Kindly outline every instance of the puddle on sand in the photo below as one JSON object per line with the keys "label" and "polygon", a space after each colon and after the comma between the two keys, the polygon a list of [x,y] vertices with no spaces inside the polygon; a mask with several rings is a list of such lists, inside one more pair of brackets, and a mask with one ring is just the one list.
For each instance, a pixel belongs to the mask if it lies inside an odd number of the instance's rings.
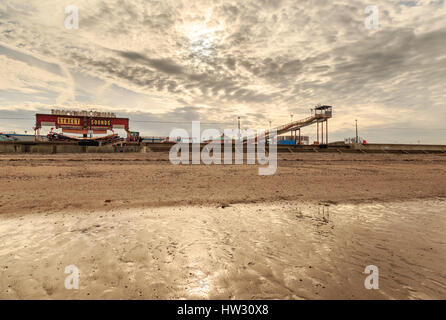
{"label": "puddle on sand", "polygon": [[[333,228],[325,228],[325,234],[329,237],[324,241],[331,251],[326,255],[337,268],[329,268],[335,270],[332,274],[332,279],[337,279],[341,287],[352,288],[352,297],[361,296],[383,298],[406,298],[421,299],[425,298],[446,299],[446,273],[443,267],[446,263],[446,200],[431,200],[429,201],[419,201],[384,203],[375,203],[356,205],[342,205],[330,206],[330,223]],[[379,268],[380,282],[380,289],[375,292],[354,290],[357,281],[367,276],[362,274],[356,281],[358,271],[363,271],[366,265],[374,265]],[[343,270],[351,275],[348,277],[343,276]]]}
{"label": "puddle on sand", "polygon": [[210,278],[206,276],[199,270],[194,270],[193,275],[196,277],[190,279],[191,281],[188,289],[189,293],[193,295],[197,295],[201,297],[205,297],[208,295],[210,288],[209,279]]}
{"label": "puddle on sand", "polygon": [[[423,298],[446,299],[446,275],[444,269],[446,262],[446,201],[438,200],[404,202],[331,205],[315,205],[296,202],[232,205],[226,208],[196,207],[145,208],[117,212],[39,215],[0,217],[0,298],[114,298],[153,299],[188,298],[265,299],[315,299],[322,298],[373,299],[377,298],[414,299]],[[80,290],[65,290],[64,285],[64,267],[75,264],[81,271]],[[379,290],[366,290],[364,268],[372,264],[379,268]]]}

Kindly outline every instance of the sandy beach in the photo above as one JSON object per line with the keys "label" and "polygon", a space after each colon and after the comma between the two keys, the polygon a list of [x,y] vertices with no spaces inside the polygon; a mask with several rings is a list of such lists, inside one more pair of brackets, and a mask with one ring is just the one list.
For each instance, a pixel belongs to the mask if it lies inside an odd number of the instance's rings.
{"label": "sandy beach", "polygon": [[[0,299],[7,299],[336,299],[446,299],[445,266],[446,260],[446,157],[441,155],[373,155],[309,154],[279,155],[279,167],[275,176],[257,176],[257,166],[173,166],[167,161],[166,154],[88,155],[0,155]],[[364,268],[368,265],[376,265],[380,272],[380,290],[366,290]],[[74,264],[80,271],[79,290],[68,290],[64,287],[65,267]]]}
{"label": "sandy beach", "polygon": [[131,154],[0,155],[0,213],[53,212],[74,209],[91,210],[95,209],[151,207],[155,206],[239,203],[253,203],[269,201],[329,201],[333,203],[344,202],[384,201],[417,199],[437,197],[446,197],[446,155],[338,154],[278,154],[278,168],[276,174],[269,176],[258,176],[258,165],[171,165],[167,153]]}
{"label": "sandy beach", "polygon": [[[0,282],[0,298],[5,299],[223,299],[446,299],[445,271],[446,255],[445,218],[446,200],[425,200],[408,202],[356,205],[316,205],[288,202],[261,204],[243,204],[222,208],[203,206],[175,207],[41,214],[1,217],[0,265],[2,276]],[[380,275],[379,290],[367,290],[364,286],[365,277],[364,268],[368,265],[378,266]],[[64,288],[65,267],[75,265],[80,271],[79,290],[68,290]]]}

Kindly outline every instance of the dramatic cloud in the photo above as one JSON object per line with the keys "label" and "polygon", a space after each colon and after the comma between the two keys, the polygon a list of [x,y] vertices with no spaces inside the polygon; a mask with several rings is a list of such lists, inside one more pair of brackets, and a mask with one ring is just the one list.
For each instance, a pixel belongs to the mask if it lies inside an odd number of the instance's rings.
{"label": "dramatic cloud", "polygon": [[[133,126],[146,134],[166,135],[177,123],[200,119],[208,123],[221,123],[220,128],[235,126],[237,116],[241,116],[243,125],[253,128],[267,128],[271,119],[273,126],[289,121],[291,113],[295,119],[308,116],[311,107],[318,103],[334,105],[335,114],[331,124],[332,140],[340,140],[353,134],[354,120],[359,119],[362,135],[371,141],[446,143],[444,125],[446,118],[446,56],[444,52],[446,35],[446,10],[443,0],[398,1],[380,0],[373,3],[379,10],[379,29],[366,29],[366,3],[358,0],[313,0],[211,1],[79,0],[68,3],[79,8],[79,29],[67,30],[64,25],[67,2],[60,0],[1,0],[0,12],[0,130],[31,130],[32,112],[48,110],[55,105],[71,108],[112,110],[131,117]],[[3,119],[8,117],[20,118],[20,114],[31,119],[22,121]],[[314,130],[308,129],[305,134],[314,135]]]}

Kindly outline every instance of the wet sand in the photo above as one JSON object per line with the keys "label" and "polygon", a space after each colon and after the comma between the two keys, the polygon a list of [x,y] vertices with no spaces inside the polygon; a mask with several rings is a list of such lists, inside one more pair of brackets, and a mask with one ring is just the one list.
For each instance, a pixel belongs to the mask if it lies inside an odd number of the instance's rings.
{"label": "wet sand", "polygon": [[[257,166],[172,166],[164,154],[120,154],[113,155],[0,155],[0,299],[239,299],[446,299],[446,235],[446,159],[444,155],[377,155],[309,154],[279,155],[279,166],[276,176],[257,176]],[[68,290],[64,288],[65,266],[74,265],[80,269],[80,290]],[[366,290],[364,269],[368,265],[376,265],[380,271],[379,290]]]}
{"label": "wet sand", "polygon": [[[322,205],[294,202],[232,205],[226,208],[202,206],[153,208],[96,212],[74,211],[69,213],[4,215],[0,218],[0,299],[79,299],[266,299],[446,299],[446,235],[446,200],[427,200],[420,201],[368,204]],[[68,290],[64,288],[65,268],[73,264],[80,269],[80,290]],[[376,265],[379,269],[379,290],[367,290],[364,286],[366,265]]]}

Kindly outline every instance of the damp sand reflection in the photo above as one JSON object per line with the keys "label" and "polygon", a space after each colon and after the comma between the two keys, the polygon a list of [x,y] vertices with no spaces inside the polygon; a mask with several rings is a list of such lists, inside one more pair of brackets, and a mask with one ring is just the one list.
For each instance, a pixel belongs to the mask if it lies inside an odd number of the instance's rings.
{"label": "damp sand reflection", "polygon": [[[0,298],[53,298],[208,299],[322,299],[326,298],[367,299],[446,299],[446,275],[444,269],[446,262],[446,200],[425,200],[406,202],[354,204],[305,203],[291,202],[260,204],[236,204],[223,207],[173,207],[110,211],[1,216],[0,231]],[[79,290],[65,290],[64,285],[64,267],[75,264],[81,272]],[[379,269],[379,290],[367,290],[364,286],[366,265],[376,265]]]}

